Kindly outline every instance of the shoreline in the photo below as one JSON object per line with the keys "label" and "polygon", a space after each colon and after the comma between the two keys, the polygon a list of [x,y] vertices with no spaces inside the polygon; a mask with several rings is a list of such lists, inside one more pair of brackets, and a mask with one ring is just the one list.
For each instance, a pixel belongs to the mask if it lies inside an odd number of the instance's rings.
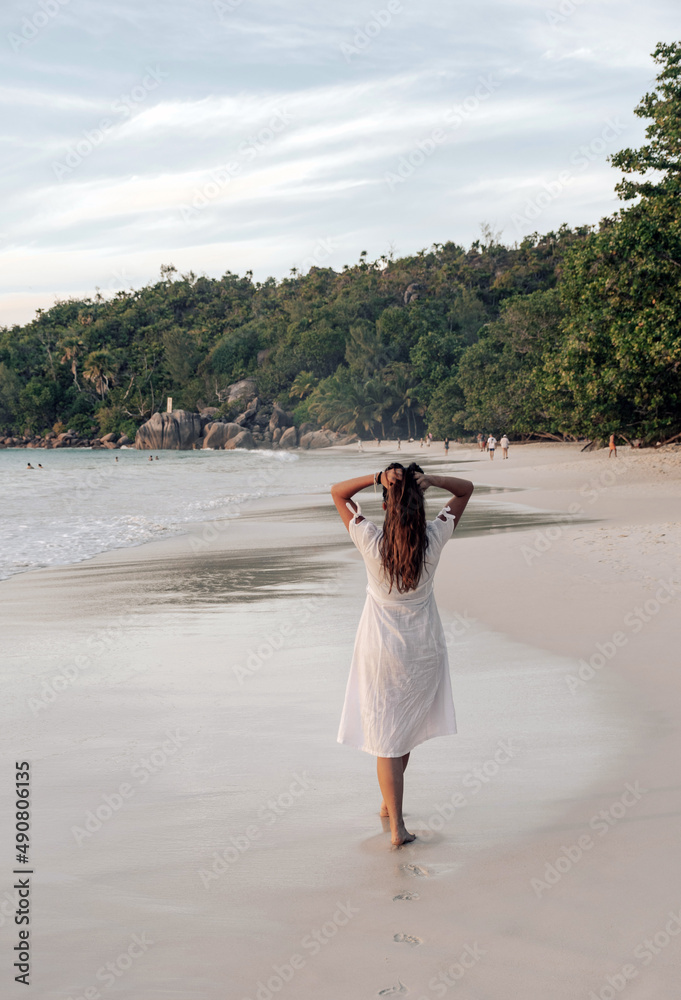
{"label": "shoreline", "polygon": [[[226,451],[203,449],[199,452],[204,460],[232,456],[257,456],[263,467],[252,471],[250,481],[256,489],[269,486],[269,481],[277,478],[270,473],[282,471],[279,463],[298,462],[302,459],[312,470],[317,463],[336,462],[339,457],[353,459],[356,455],[361,464],[381,455],[384,461],[398,459],[401,455],[386,442],[376,454],[356,453],[354,444],[310,451],[258,449],[256,451],[236,449]],[[231,520],[232,513],[226,512],[206,522],[200,518],[192,521],[179,519],[159,530],[158,537],[103,543],[103,548],[92,554],[85,553],[78,558],[11,570],[0,582],[29,573],[86,562],[115,551],[120,551],[179,538],[191,533],[194,528]],[[63,491],[70,489],[78,495],[90,494],[111,479],[112,471],[107,466],[107,460],[113,461],[111,451],[103,449],[83,449],[60,449],[58,462],[90,454],[95,455],[90,472],[83,471],[83,482],[64,484]],[[271,511],[276,516],[271,496],[266,494],[232,501],[227,506],[242,511],[247,518],[250,510],[257,515]],[[194,461],[196,452],[171,450],[162,454],[173,460]],[[133,462],[146,469],[148,458],[144,452],[125,446],[117,454],[129,452],[136,456]],[[281,495],[294,503],[292,498],[299,497],[303,504],[310,504],[308,492],[297,493],[290,490]],[[420,456],[426,463],[440,465],[442,458],[428,448],[428,453]],[[452,456],[449,461],[455,463],[466,462],[469,451],[463,451],[457,456]],[[328,499],[325,488],[317,488],[316,495],[324,501]],[[40,471],[48,474],[55,468],[48,466]],[[124,471],[127,465],[124,460],[117,467]],[[272,458],[269,474],[264,465]],[[38,480],[43,487],[50,480]],[[160,460],[162,467],[168,465]]]}
{"label": "shoreline", "polygon": [[[509,460],[504,462],[500,455],[493,461],[475,447],[452,444],[449,455],[445,455],[441,442],[435,442],[431,448],[419,448],[418,442],[402,442],[402,450],[397,452],[396,442],[382,442],[380,448],[357,452],[356,444],[342,445],[311,451],[285,451],[292,456],[313,455],[317,460],[326,456],[358,457],[362,461],[377,455],[393,461],[422,459],[432,468],[463,464],[469,468],[455,471],[483,480],[478,484],[492,493],[499,490],[522,491],[533,502],[519,505],[537,509],[554,510],[569,516],[588,515],[599,509],[593,506],[595,492],[599,497],[616,482],[606,480],[617,461],[629,465],[627,478],[650,489],[658,487],[681,462],[681,445],[671,445],[658,449],[620,449],[621,458],[601,468],[600,462],[607,457],[607,448],[589,453],[581,453],[581,443],[549,442],[531,442],[511,446]],[[189,535],[195,530],[205,530],[206,525],[223,523],[232,519],[229,513],[211,520],[179,521],[165,529],[160,537],[119,544],[73,561],[30,567],[16,571],[0,580],[1,584],[22,575],[88,562],[114,552],[161,544]],[[558,490],[542,488],[542,480],[561,470],[553,467],[558,459],[559,467],[566,463],[583,474],[580,493],[564,504]],[[274,513],[271,496],[249,498],[245,501],[244,516]],[[61,454],[89,452],[111,456],[110,449],[60,449]],[[524,471],[529,466],[533,468],[534,483],[529,483]],[[233,449],[224,454],[253,454],[252,450]],[[255,449],[263,457],[278,454],[270,449]],[[120,451],[143,455],[143,451],[125,446]],[[164,454],[188,456],[195,453],[170,450]],[[221,454],[221,450],[201,449],[208,454]],[[298,494],[288,493],[281,498],[291,499]],[[326,491],[320,490],[317,496],[326,498]],[[599,474],[605,474],[606,479],[597,482]],[[305,503],[309,494],[299,494]],[[520,455],[514,450],[522,446]]]}
{"label": "shoreline", "polygon": [[[209,525],[216,525],[219,532],[223,532],[228,524],[241,518],[277,516],[276,504],[284,501],[284,509],[288,512],[298,504],[307,507],[328,505],[331,514],[335,515],[332,505],[328,504],[328,491],[324,487],[312,494],[289,492],[273,497],[266,494],[235,501],[231,506],[237,508],[237,514],[226,512],[212,519],[188,521],[180,520],[164,528],[158,537],[119,543],[73,560],[19,569],[0,579],[0,584],[27,574],[62,569],[105,558],[116,552],[142,549],[146,546],[157,546],[190,536],[195,533],[210,531]],[[430,449],[418,450],[418,442],[412,445],[412,454],[404,450],[405,458],[418,457],[430,467],[437,468],[453,463],[458,464],[471,462],[471,449],[463,449],[458,453],[454,452],[449,458]],[[306,452],[291,451],[286,453],[293,456],[310,455],[312,462],[325,456],[352,458],[357,454],[360,459],[372,458],[374,454],[356,453],[355,445],[344,445]],[[490,487],[478,483],[478,499],[482,493],[515,492],[529,492],[526,485],[514,486],[495,485]],[[380,450],[376,449],[376,457],[383,455],[386,460],[399,460],[400,452],[390,446],[390,442],[384,442]],[[278,453],[267,449],[257,449],[259,455],[265,459]],[[231,449],[225,455],[253,454],[252,450]],[[174,457],[180,455],[186,459],[194,452],[178,452],[171,450],[167,454]],[[526,508],[531,511],[535,509],[533,505],[520,502],[514,505],[520,510]],[[203,456],[221,454],[221,450],[204,449]],[[370,491],[359,498],[365,502],[368,496],[370,504],[374,499]],[[97,482],[109,473],[98,471],[94,475]],[[126,446],[122,450],[141,455],[145,453]],[[97,454],[110,455],[109,451],[94,449]],[[93,450],[82,448],[77,453],[87,452]],[[63,450],[60,454],[73,454]]]}

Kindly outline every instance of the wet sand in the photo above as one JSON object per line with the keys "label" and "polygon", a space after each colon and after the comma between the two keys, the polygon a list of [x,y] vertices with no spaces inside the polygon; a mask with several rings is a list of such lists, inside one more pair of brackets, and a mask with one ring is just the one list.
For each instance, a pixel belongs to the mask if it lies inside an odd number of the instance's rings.
{"label": "wet sand", "polygon": [[[406,818],[418,841],[394,852],[380,820],[373,758],[335,742],[355,629],[363,601],[363,566],[323,493],[306,497],[302,507],[287,501],[252,503],[238,520],[193,526],[188,535],[103,555],[75,566],[26,574],[1,585],[6,687],[2,724],[7,759],[30,759],[33,771],[33,992],[45,1000],[100,996],[268,1000],[272,996],[333,1000],[377,996],[523,998],[603,996],[624,976],[627,998],[671,998],[678,975],[678,937],[665,930],[678,900],[678,605],[674,594],[643,622],[634,609],[656,599],[661,580],[680,582],[675,518],[680,484],[677,457],[621,455],[624,470],[611,484],[602,452],[582,457],[574,446],[535,445],[512,449],[508,463],[454,448],[449,457],[460,473],[486,485],[444,553],[436,589],[449,644],[459,734],[417,747],[407,773]],[[578,661],[596,657],[618,631],[627,639],[592,675]],[[657,956],[634,955],[641,941],[658,935]],[[3,843],[11,843],[7,791],[3,788]],[[6,917],[1,929],[7,955],[14,943],[14,928]],[[376,502],[368,493],[362,508],[371,517]]]}

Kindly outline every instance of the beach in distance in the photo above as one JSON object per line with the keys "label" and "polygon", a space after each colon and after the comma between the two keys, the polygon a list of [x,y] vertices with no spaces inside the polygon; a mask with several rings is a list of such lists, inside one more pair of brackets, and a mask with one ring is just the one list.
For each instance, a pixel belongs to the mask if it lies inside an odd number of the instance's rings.
{"label": "beach in distance", "polygon": [[[0,787],[0,837],[6,857],[0,888],[0,926],[5,960],[19,940],[14,915],[20,900],[10,852],[14,835],[13,761],[30,763],[31,822],[32,988],[39,1000],[370,1000],[375,997],[553,1000],[673,1000],[677,993],[681,928],[679,611],[681,607],[681,447],[581,451],[580,443],[511,443],[508,461],[465,444],[407,443],[353,445],[316,452],[160,452],[158,462],[144,452],[0,451],[4,518],[0,591],[5,696],[0,712],[7,780]],[[473,480],[474,495],[442,558],[434,586],[448,646],[458,733],[417,746],[409,763],[404,818],[418,839],[394,851],[379,812],[374,758],[335,741],[366,580],[364,566],[332,504],[331,483],[375,471],[395,460]],[[381,496],[369,489],[359,497],[364,515],[381,520]],[[431,489],[426,506],[434,518],[446,495]]]}

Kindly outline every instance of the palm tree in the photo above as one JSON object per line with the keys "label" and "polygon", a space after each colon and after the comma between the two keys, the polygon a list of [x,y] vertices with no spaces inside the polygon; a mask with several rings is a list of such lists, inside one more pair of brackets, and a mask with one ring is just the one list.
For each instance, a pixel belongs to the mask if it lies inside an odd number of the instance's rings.
{"label": "palm tree", "polygon": [[374,419],[380,424],[382,437],[386,438],[385,421],[386,417],[394,408],[396,400],[395,387],[387,382],[382,377],[376,376],[365,383],[365,391],[373,407]]}
{"label": "palm tree", "polygon": [[62,342],[61,346],[63,353],[60,360],[61,364],[70,363],[70,367],[73,377],[74,383],[78,391],[81,392],[81,388],[77,376],[78,363],[79,357],[84,345],[82,341],[74,337],[68,337]]}
{"label": "palm tree", "polygon": [[384,370],[383,375],[394,389],[399,404],[392,416],[393,422],[406,418],[408,436],[412,436],[412,428],[411,423],[413,419],[413,436],[416,437],[417,425],[417,414],[422,416],[425,412],[425,406],[418,400],[418,394],[421,390],[420,386],[412,381],[413,377],[410,364],[396,363]]}
{"label": "palm tree", "polygon": [[302,399],[310,394],[318,384],[318,380],[311,372],[303,371],[296,376],[289,391],[291,395]]}
{"label": "palm tree", "polygon": [[390,347],[384,343],[380,332],[376,329],[375,325],[363,320],[350,327],[349,336],[346,346],[345,358],[352,370],[365,379],[369,379],[385,366],[390,356]]}
{"label": "palm tree", "polygon": [[112,353],[106,349],[100,349],[92,352],[85,358],[83,369],[83,377],[88,381],[93,384],[103,400],[109,389],[110,383],[114,383],[117,366],[115,359]]}
{"label": "palm tree", "polygon": [[347,433],[373,433],[375,422],[375,403],[366,392],[363,384],[356,379],[349,378],[345,375],[334,375],[322,381],[311,394],[309,408],[310,414],[322,424]]}
{"label": "palm tree", "polygon": [[423,417],[426,412],[426,405],[418,399],[418,393],[422,390],[419,385],[405,388],[403,400],[405,409],[404,411],[407,418],[408,430],[409,428],[409,420],[410,414],[413,421],[413,436],[417,437],[417,416]]}
{"label": "palm tree", "polygon": [[402,396],[400,405],[399,406],[392,416],[393,422],[401,420],[402,418],[406,418],[407,426],[407,436],[411,438],[410,409],[408,397]]}
{"label": "palm tree", "polygon": [[309,413],[323,424],[348,433],[365,433],[374,435],[379,427],[384,438],[386,434],[385,421],[395,407],[396,397],[394,387],[378,376],[365,381],[352,376],[346,371],[323,380],[310,396]]}

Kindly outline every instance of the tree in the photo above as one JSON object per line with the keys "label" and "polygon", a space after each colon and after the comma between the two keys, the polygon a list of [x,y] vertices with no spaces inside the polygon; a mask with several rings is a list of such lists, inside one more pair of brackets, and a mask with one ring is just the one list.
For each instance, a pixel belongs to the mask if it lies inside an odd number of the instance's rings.
{"label": "tree", "polygon": [[102,400],[109,390],[109,385],[113,383],[118,366],[112,353],[104,348],[90,352],[85,359],[83,369],[83,375],[84,379],[94,385]]}
{"label": "tree", "polygon": [[201,358],[201,353],[199,347],[199,337],[193,330],[185,330],[175,325],[163,333],[163,343],[166,367],[173,386],[180,388],[194,376]]}
{"label": "tree", "polygon": [[391,355],[390,348],[383,341],[380,330],[377,330],[376,325],[367,321],[362,321],[351,326],[345,352],[345,359],[350,367],[360,378],[368,379],[387,364]]}
{"label": "tree", "polygon": [[570,395],[570,422],[572,431],[603,437],[614,431],[648,441],[678,437],[681,430],[681,214],[679,210],[681,191],[681,43],[657,46],[653,57],[662,67],[655,90],[644,97],[635,114],[652,119],[645,133],[649,141],[638,150],[626,149],[612,157],[612,164],[630,174],[660,171],[657,179],[630,180],[626,178],[616,186],[623,200],[641,199],[635,204],[619,211],[566,256],[561,286],[564,315],[562,346],[549,366],[552,386],[559,393]]}
{"label": "tree", "polygon": [[366,397],[373,409],[374,417],[374,422],[380,426],[381,434],[383,438],[387,437],[386,428],[386,422],[399,399],[393,386],[388,383],[381,377],[377,375],[365,383],[364,390]]}
{"label": "tree", "polygon": [[361,381],[347,369],[340,368],[335,374],[322,381],[311,394],[308,407],[309,414],[320,422],[336,430],[352,433],[373,435],[380,429],[382,436],[386,436],[385,427],[386,419],[395,406],[395,391],[380,378]]}
{"label": "tree", "polygon": [[290,393],[290,397],[295,397],[301,400],[310,395],[318,383],[318,379],[310,372],[306,371],[302,371],[296,377],[291,384]]}
{"label": "tree", "polygon": [[[637,117],[650,120],[645,132],[648,142],[638,149],[627,148],[611,156],[611,163],[628,175],[635,174],[645,175],[643,180],[622,179],[616,186],[616,191],[625,200],[631,200],[640,196],[646,199],[678,194],[681,171],[681,41],[668,44],[659,43],[653,53],[653,60],[661,66],[655,89],[644,96],[634,112]],[[656,179],[649,176],[649,171],[659,171],[662,176]]]}
{"label": "tree", "polygon": [[19,417],[22,385],[20,377],[6,362],[0,362],[0,426],[9,429],[17,424]]}
{"label": "tree", "polygon": [[61,344],[62,355],[60,359],[61,364],[69,364],[76,390],[80,393],[81,389],[78,379],[78,362],[84,346],[82,340],[72,335],[68,335]]}
{"label": "tree", "polygon": [[484,327],[477,342],[466,349],[461,358],[457,380],[464,394],[464,427],[470,430],[495,429],[500,432],[511,427],[515,433],[561,436],[560,418],[554,404],[555,400],[547,385],[546,361],[552,357],[560,343],[562,310],[559,293],[556,289],[508,299],[498,320]]}
{"label": "tree", "polygon": [[420,387],[414,381],[413,373],[410,365],[402,363],[394,363],[383,372],[383,376],[391,387],[395,401],[398,405],[391,417],[393,423],[406,420],[408,437],[412,437],[412,424],[413,426],[413,436],[417,436],[417,418],[424,415],[426,407],[419,399]]}
{"label": "tree", "polygon": [[362,382],[351,374],[347,369],[341,369],[321,382],[310,395],[308,408],[309,414],[323,424],[337,430],[342,430],[349,433],[373,433],[376,421],[375,405]]}

